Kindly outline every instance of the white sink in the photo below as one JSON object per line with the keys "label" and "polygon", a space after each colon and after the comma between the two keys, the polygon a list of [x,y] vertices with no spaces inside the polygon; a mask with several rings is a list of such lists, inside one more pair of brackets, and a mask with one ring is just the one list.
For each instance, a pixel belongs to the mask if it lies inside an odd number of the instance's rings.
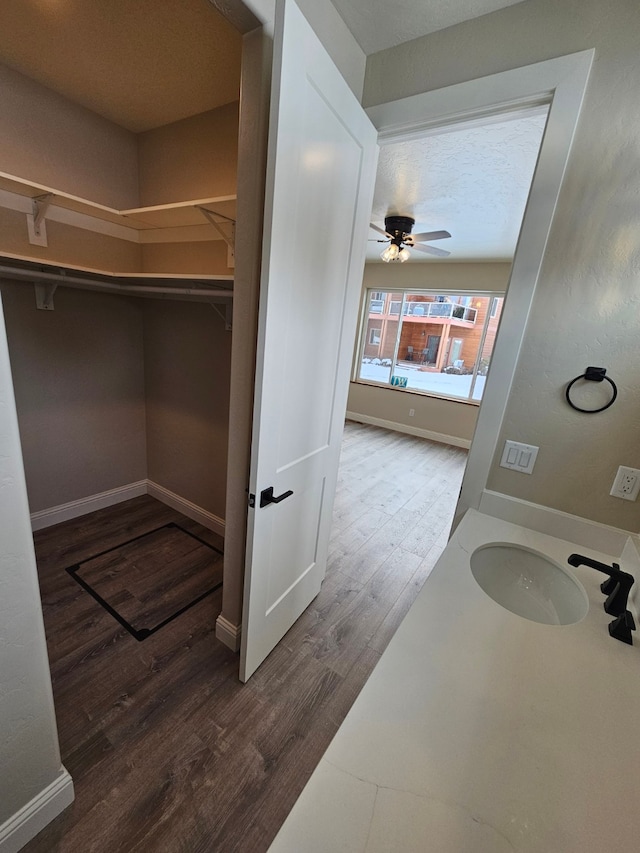
{"label": "white sink", "polygon": [[535,551],[519,545],[500,543],[491,543],[478,548],[470,557],[471,569],[474,578],[487,595],[506,609],[529,620],[545,624],[560,625],[572,624],[581,620],[588,613],[589,603],[585,590],[567,570]]}

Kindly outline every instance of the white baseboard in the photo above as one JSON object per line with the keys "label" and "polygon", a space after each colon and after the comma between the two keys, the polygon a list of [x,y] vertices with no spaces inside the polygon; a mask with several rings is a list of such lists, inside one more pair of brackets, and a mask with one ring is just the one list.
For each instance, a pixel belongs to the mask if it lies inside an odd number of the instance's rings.
{"label": "white baseboard", "polygon": [[37,512],[31,514],[32,531],[35,531],[102,509],[147,493],[147,480],[143,480],[130,484]]}
{"label": "white baseboard", "polygon": [[16,853],[32,839],[66,808],[74,801],[73,781],[63,766],[59,776],[28,803],[0,826],[0,853]]}
{"label": "white baseboard", "polygon": [[220,614],[216,621],[216,638],[233,651],[239,651],[240,645],[241,625],[236,625],[230,622]]}
{"label": "white baseboard", "polygon": [[469,449],[472,441],[454,436],[443,434],[417,427],[407,425],[358,413],[346,411],[346,419],[354,421],[373,425],[411,435],[420,437],[434,441],[459,447]]}
{"label": "white baseboard", "polygon": [[152,481],[147,480],[147,493],[153,497],[201,524],[205,527],[215,532],[224,537],[225,529],[225,521],[184,498]]}
{"label": "white baseboard", "polygon": [[589,549],[595,550],[614,557],[621,557],[630,539],[636,539],[633,534],[623,530],[594,522],[551,508],[529,502],[489,490],[483,490],[478,510],[487,515],[520,525],[544,534],[564,539]]}
{"label": "white baseboard", "polygon": [[36,531],[119,503],[142,495],[148,494],[206,527],[224,537],[225,521],[195,504],[152,481],[146,479],[31,514],[32,531]]}

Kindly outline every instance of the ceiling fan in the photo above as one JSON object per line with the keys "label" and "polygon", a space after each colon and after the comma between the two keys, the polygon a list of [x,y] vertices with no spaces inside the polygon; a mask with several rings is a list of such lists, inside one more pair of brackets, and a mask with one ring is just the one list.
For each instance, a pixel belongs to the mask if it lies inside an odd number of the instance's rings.
{"label": "ceiling fan", "polygon": [[406,216],[394,216],[385,217],[385,230],[370,222],[370,227],[375,231],[384,236],[385,240],[380,240],[376,242],[390,242],[380,256],[383,261],[388,262],[395,261],[404,262],[410,258],[409,248],[441,257],[449,256],[450,252],[428,245],[419,245],[425,240],[437,240],[451,237],[450,233],[444,230],[412,234],[411,232],[415,222],[413,218]]}

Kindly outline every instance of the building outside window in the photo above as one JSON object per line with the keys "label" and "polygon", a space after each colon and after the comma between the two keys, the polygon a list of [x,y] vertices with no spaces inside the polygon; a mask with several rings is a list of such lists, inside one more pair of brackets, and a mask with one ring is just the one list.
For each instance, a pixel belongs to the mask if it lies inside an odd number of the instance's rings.
{"label": "building outside window", "polygon": [[401,376],[407,378],[406,389],[414,392],[479,403],[482,397],[505,296],[489,296],[470,293],[442,294],[432,291],[421,290],[402,292],[368,291],[362,331],[362,349],[359,355],[355,381],[391,386],[391,378]]}

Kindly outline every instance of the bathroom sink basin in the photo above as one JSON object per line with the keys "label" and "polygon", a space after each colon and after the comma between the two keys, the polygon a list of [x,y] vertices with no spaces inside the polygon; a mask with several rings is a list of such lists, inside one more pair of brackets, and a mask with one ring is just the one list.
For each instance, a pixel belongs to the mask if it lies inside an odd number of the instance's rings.
{"label": "bathroom sink basin", "polygon": [[493,543],[479,548],[471,555],[470,563],[473,576],[481,588],[496,602],[513,613],[530,620],[544,624],[561,625],[576,623],[586,615],[589,607],[588,598],[584,589],[570,573],[541,554],[525,547],[512,544]]}

